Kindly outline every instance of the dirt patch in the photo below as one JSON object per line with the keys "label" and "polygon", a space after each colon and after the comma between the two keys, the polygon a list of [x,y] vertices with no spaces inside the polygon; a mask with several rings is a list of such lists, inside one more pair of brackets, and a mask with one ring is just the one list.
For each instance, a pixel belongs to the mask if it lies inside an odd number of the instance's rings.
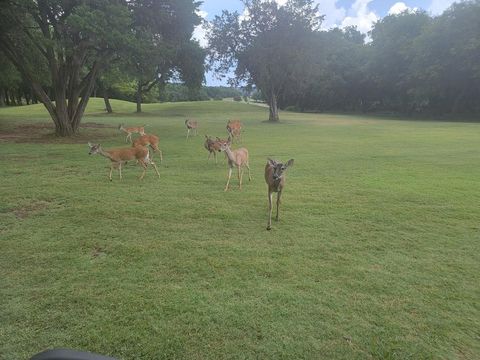
{"label": "dirt patch", "polygon": [[48,207],[50,203],[45,201],[36,201],[24,206],[19,207],[11,209],[11,212],[19,219],[25,219],[48,208]]}
{"label": "dirt patch", "polygon": [[106,124],[91,122],[80,124],[80,129],[79,133],[71,137],[66,138],[58,137],[54,134],[54,126],[50,123],[45,123],[25,124],[19,125],[12,129],[0,130],[0,142],[31,143],[81,143],[93,139],[97,140],[111,138],[118,135],[116,126]]}

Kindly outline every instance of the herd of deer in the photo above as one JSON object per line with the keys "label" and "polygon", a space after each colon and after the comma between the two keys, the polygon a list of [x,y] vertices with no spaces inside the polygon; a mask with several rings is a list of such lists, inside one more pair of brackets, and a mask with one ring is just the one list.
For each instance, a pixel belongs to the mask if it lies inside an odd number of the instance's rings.
{"label": "herd of deer", "polygon": [[[155,152],[159,153],[161,164],[163,161],[163,156],[162,152],[159,148],[159,138],[154,135],[145,134],[145,125],[140,127],[125,127],[120,124],[119,129],[127,134],[125,141],[133,143],[131,147],[104,150],[100,144],[94,144],[88,143],[90,149],[89,154],[99,154],[109,159],[111,163],[109,178],[112,182],[112,173],[114,168],[118,169],[120,179],[122,179],[122,166],[129,161],[135,161],[140,164],[143,170],[140,179],[144,178],[148,165],[152,165],[159,178],[160,176],[157,167],[153,160],[147,147],[149,146]],[[213,139],[209,136],[205,135],[204,147],[209,153],[207,161],[214,155],[215,163],[217,163],[217,152],[224,152],[228,163],[228,176],[226,185],[224,191],[228,191],[233,168],[237,169],[240,190],[242,187],[242,180],[245,167],[248,171],[249,182],[251,178],[249,163],[249,154],[247,149],[243,147],[234,150],[230,147],[235,140],[241,141],[241,135],[242,125],[239,120],[230,120],[227,124],[228,139],[221,139],[217,137]],[[285,163],[281,163],[275,160],[268,158],[265,168],[265,179],[268,189],[269,212],[267,230],[271,230],[272,206],[272,201],[273,193],[277,192],[276,211],[276,219],[278,222],[279,216],[279,206],[282,193],[285,186],[285,172],[287,168],[293,165],[294,160],[292,159]],[[198,129],[198,121],[186,119],[185,124],[187,131],[186,139],[188,139],[191,131],[196,137]],[[138,134],[141,135],[132,141],[132,134]]]}

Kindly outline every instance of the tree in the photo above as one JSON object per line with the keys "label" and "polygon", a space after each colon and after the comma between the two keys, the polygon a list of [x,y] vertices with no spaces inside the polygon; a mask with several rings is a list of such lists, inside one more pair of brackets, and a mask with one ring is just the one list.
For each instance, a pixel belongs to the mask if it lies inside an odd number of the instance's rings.
{"label": "tree", "polygon": [[199,88],[204,78],[204,66],[205,52],[196,41],[190,40],[195,26],[200,23],[200,18],[197,14],[199,3],[191,0],[132,0],[129,4],[132,10],[134,20],[133,29],[135,40],[128,52],[130,54],[126,59],[124,68],[137,82],[136,100],[137,104],[137,112],[141,112],[141,104],[144,95],[157,85],[163,86],[171,78],[177,75],[188,85]]}
{"label": "tree", "polygon": [[372,41],[370,45],[371,49],[371,56],[369,60],[369,71],[378,90],[378,95],[383,107],[397,111],[408,111],[413,105],[412,96],[412,89],[418,86],[418,80],[412,77],[411,68],[415,57],[414,46],[415,40],[421,35],[431,22],[431,18],[424,12],[418,11],[412,12],[406,11],[397,15],[390,15],[377,22],[371,32]]}
{"label": "tree", "polygon": [[[68,136],[77,132],[95,82],[101,70],[125,41],[129,41],[131,20],[125,1],[115,0],[93,0],[87,1],[63,0],[9,0],[0,7],[0,48],[32,87],[35,94],[47,109],[55,125],[56,134],[60,136]],[[41,83],[40,75],[48,73],[52,89],[52,98]]]}
{"label": "tree", "polygon": [[285,5],[280,6],[274,1],[250,0],[243,0],[246,16],[240,17],[238,12],[223,11],[222,15],[215,17],[208,35],[211,63],[218,72],[227,73],[235,65],[236,82],[244,80],[250,88],[253,85],[263,93],[269,106],[269,121],[279,122],[278,107],[278,98],[289,88],[293,86],[300,86],[304,80],[308,78],[308,70],[310,66],[304,55],[307,51],[310,38],[318,30],[323,18],[318,15],[318,8],[312,0],[288,0]]}
{"label": "tree", "polygon": [[414,44],[415,57],[410,71],[417,81],[415,87],[415,93],[423,102],[423,106],[442,114],[449,113],[480,113],[480,68],[479,64],[480,54],[480,0],[455,3],[440,16],[435,18],[416,40]]}

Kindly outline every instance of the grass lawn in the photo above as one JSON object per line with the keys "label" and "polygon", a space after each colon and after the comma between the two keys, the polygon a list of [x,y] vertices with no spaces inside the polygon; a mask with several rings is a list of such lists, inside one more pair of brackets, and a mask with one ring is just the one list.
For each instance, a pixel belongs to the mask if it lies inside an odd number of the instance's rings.
{"label": "grass lawn", "polygon": [[[144,105],[145,114],[137,115],[133,104],[113,100],[115,115],[102,114],[103,101],[92,99],[79,136],[69,140],[53,138],[48,117],[41,104],[0,110],[0,359],[26,359],[34,353],[53,347],[77,348],[126,359],[480,359],[480,123],[412,121],[341,115],[281,113],[282,124],[266,124],[267,108],[229,102],[209,102]],[[108,159],[88,155],[87,141],[100,142],[105,148],[123,146],[125,137],[117,128],[120,123],[132,126],[147,124],[147,132],[159,135],[164,157],[160,180],[150,168],[143,182],[137,179],[142,170],[132,163],[124,168],[122,182],[114,172],[113,182],[108,181]],[[249,150],[253,181],[245,177],[243,191],[238,191],[236,177],[232,177],[232,190],[224,194],[227,169],[222,153],[218,165],[207,163],[207,151],[203,148],[204,134],[226,137],[225,123],[233,117],[244,123],[243,145]],[[279,222],[267,233],[267,189],[262,175],[267,156],[285,161],[295,157],[295,165],[289,171]],[[199,120],[199,136],[185,141],[185,117]]]}

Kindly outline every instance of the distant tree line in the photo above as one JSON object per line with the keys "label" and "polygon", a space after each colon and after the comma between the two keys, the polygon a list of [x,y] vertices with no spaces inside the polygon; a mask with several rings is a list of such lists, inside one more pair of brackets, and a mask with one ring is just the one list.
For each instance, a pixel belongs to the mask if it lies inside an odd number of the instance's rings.
{"label": "distant tree line", "polygon": [[387,16],[375,24],[367,39],[356,28],[336,29],[321,32],[320,27],[323,17],[318,16],[318,7],[312,0],[289,0],[284,6],[259,0],[243,1],[247,9],[247,16],[225,11],[213,21],[209,36],[211,62],[218,72],[228,73],[234,67],[236,78],[232,81],[245,80],[250,87],[255,86],[270,107],[270,121],[278,121],[278,108],[305,111],[348,111],[369,112],[384,111],[408,114],[437,114],[480,113],[480,0],[466,1],[454,4],[440,16],[432,17],[423,11],[407,11],[400,14]]}

